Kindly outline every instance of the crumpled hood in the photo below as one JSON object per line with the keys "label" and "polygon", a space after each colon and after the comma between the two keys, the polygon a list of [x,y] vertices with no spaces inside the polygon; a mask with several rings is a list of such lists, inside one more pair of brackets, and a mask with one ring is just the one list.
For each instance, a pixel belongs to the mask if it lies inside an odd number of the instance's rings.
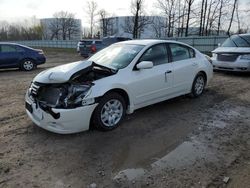
{"label": "crumpled hood", "polygon": [[250,46],[249,48],[247,47],[220,47],[216,48],[216,49],[211,52],[213,53],[250,53]]}
{"label": "crumpled hood", "polygon": [[73,74],[88,67],[92,65],[92,62],[90,61],[79,61],[77,62],[69,63],[64,65],[56,66],[58,67],[51,68],[42,72],[37,75],[34,79],[35,82],[44,83],[62,83],[66,82],[70,79]]}

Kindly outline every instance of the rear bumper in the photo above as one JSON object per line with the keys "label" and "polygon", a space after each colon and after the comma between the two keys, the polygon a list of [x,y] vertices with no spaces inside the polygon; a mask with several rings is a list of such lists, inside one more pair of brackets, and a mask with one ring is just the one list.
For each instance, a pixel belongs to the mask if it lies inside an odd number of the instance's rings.
{"label": "rear bumper", "polygon": [[44,64],[46,62],[46,58],[44,57],[40,57],[36,59],[36,63],[37,65]]}

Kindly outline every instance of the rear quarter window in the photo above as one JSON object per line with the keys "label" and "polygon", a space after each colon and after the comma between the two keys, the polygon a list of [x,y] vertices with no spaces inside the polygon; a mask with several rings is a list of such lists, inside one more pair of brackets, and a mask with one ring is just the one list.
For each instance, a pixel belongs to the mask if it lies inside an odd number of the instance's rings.
{"label": "rear quarter window", "polygon": [[171,53],[172,59],[173,62],[193,58],[195,57],[195,51],[193,49],[186,46],[180,44],[176,44],[172,43],[173,44],[169,44],[170,49]]}

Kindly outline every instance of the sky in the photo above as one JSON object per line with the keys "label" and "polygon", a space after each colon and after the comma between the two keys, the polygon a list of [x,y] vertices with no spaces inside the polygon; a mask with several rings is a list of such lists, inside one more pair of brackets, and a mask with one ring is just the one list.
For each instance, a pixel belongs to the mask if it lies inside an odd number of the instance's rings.
{"label": "sky", "polygon": [[[67,11],[75,14],[75,17],[82,20],[84,26],[88,21],[88,17],[85,12],[88,0],[28,0],[0,0],[0,21],[5,20],[11,22],[16,22],[33,17],[40,18],[47,18],[52,17],[55,12],[62,11]],[[95,0],[98,5],[98,9],[104,9],[110,13],[119,16],[124,16],[130,14],[130,4],[131,0]],[[147,14],[151,15],[156,10],[155,5],[156,0],[145,0],[145,6]],[[246,4],[250,2],[250,0],[240,0],[240,6],[242,9],[246,8]],[[248,23],[249,18],[247,18]]]}
{"label": "sky", "polygon": [[[38,18],[47,18],[52,17],[54,13],[62,10],[70,12],[75,14],[76,18],[82,19],[84,23],[84,8],[86,10],[87,0],[48,0],[39,0],[41,1],[33,0],[0,0],[0,20],[8,20],[6,21],[20,20],[24,18],[31,17],[35,15]],[[98,5],[98,9],[104,9],[111,13],[113,13],[118,16],[122,16],[130,14],[130,0],[95,0]],[[153,0],[146,2],[147,8],[153,4]]]}

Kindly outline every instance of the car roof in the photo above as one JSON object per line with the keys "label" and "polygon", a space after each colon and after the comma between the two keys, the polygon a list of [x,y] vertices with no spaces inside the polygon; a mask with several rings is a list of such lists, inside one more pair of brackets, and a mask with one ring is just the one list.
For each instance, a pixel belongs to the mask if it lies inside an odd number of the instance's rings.
{"label": "car roof", "polygon": [[153,39],[142,39],[138,40],[132,40],[124,41],[117,43],[114,44],[128,44],[141,45],[148,46],[161,43],[175,43],[180,44],[191,47],[192,48],[194,48],[185,43],[180,42],[173,40],[169,40]]}
{"label": "car roof", "polygon": [[34,49],[28,46],[22,45],[17,43],[5,42],[0,42],[0,46],[2,44],[6,45],[10,45],[22,47],[27,49],[34,50]]}

